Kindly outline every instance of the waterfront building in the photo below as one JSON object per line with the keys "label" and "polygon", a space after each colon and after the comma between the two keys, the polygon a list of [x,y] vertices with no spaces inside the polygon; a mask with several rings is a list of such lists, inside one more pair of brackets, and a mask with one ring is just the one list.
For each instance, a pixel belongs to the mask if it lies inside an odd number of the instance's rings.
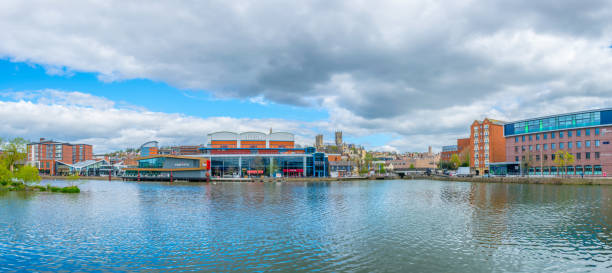
{"label": "waterfront building", "polygon": [[156,141],[150,141],[141,145],[140,149],[140,153],[142,157],[150,156],[151,155],[155,155],[159,154],[159,143]]}
{"label": "waterfront building", "polygon": [[[166,180],[171,178],[176,179],[199,181],[205,180],[209,177],[216,178],[278,177],[329,177],[329,163],[327,157],[324,153],[317,153],[314,148],[293,149],[281,148],[216,148],[202,147],[197,155],[180,156],[170,155],[158,155],[140,158],[138,160],[138,168],[126,168],[125,178],[129,179],[154,180]],[[201,161],[196,167],[196,160]]]}
{"label": "waterfront building", "polygon": [[171,147],[171,154],[176,155],[192,155],[199,154],[199,148],[201,148],[201,146],[193,145],[189,145],[191,146],[177,146]]}
{"label": "waterfront building", "polygon": [[490,163],[503,162],[506,160],[506,151],[505,146],[506,140],[504,136],[504,122],[487,118],[481,121],[475,120],[470,127],[470,144],[474,146],[470,156],[470,166],[476,175],[488,174],[490,170]]}
{"label": "waterfront building", "polygon": [[258,132],[245,132],[241,133],[229,132],[217,132],[208,134],[208,142],[207,147],[212,148],[288,148],[294,148],[295,144],[294,140],[294,136],[292,133],[282,132],[272,132],[269,134]]}
{"label": "waterfront building", "polygon": [[57,172],[58,163],[65,165],[72,165],[81,162],[91,160],[93,159],[93,152],[92,145],[86,144],[73,144],[65,142],[61,142],[40,138],[39,142],[34,142],[27,144],[27,164],[37,167],[41,173],[46,174],[55,175]]}
{"label": "waterfront building", "polygon": [[[612,108],[608,108],[540,117],[505,123],[504,128],[506,159],[503,163],[494,165],[496,174],[509,174],[558,175],[562,174],[580,176],[604,176],[612,170],[612,144]],[[555,153],[560,150],[564,150],[574,156],[574,163],[562,170],[554,163]]]}

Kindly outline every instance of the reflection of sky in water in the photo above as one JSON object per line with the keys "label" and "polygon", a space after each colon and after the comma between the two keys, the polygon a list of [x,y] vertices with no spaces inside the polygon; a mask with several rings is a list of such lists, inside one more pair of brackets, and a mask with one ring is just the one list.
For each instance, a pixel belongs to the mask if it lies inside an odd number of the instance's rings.
{"label": "reflection of sky in water", "polygon": [[63,270],[72,271],[125,270],[182,271],[355,271],[365,272],[410,271],[506,272],[521,271],[535,272],[582,271],[588,270],[604,272],[612,267],[611,221],[612,195],[608,187],[453,183],[432,181],[380,181],[325,183],[238,183],[194,184],[132,183],[93,181],[80,184],[83,191],[80,195],[41,193],[0,193],[0,271],[20,270],[49,271]]}

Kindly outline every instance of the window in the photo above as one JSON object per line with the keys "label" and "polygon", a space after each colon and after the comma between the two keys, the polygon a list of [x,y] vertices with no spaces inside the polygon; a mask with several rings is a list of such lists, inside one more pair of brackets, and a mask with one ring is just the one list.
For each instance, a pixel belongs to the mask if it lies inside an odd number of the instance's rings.
{"label": "window", "polygon": [[[588,159],[586,160],[590,159],[590,152],[586,152],[585,155],[585,159]],[[580,159],[579,156],[578,159]]]}
{"label": "window", "polygon": [[525,151],[525,146],[523,146],[525,145],[521,146],[521,150],[524,151]]}
{"label": "window", "polygon": [[533,146],[531,145],[529,145],[529,150],[532,151],[533,150]]}
{"label": "window", "polygon": [[563,138],[563,133],[561,130],[559,133],[559,138]]}
{"label": "window", "polygon": [[575,165],[576,174],[578,175],[582,175],[583,173],[583,167],[581,165],[577,165],[576,167]]}
{"label": "window", "polygon": [[595,140],[595,146],[598,147],[600,146],[600,140]]}
{"label": "window", "polygon": [[540,155],[536,155],[536,161],[540,161]]}
{"label": "window", "polygon": [[515,143],[519,141],[519,137],[517,137],[519,136],[515,137]]}
{"label": "window", "polygon": [[577,141],[576,144],[576,148],[581,148],[581,143],[582,145],[581,141]]}
{"label": "window", "polygon": [[536,140],[540,140],[540,134],[536,134]]}
{"label": "window", "polygon": [[543,159],[544,161],[548,160],[548,155],[546,154],[543,155]]}
{"label": "window", "polygon": [[587,148],[591,146],[591,144],[590,140],[586,140],[588,141],[585,141],[585,147],[587,147]]}
{"label": "window", "polygon": [[544,133],[543,135],[543,139],[546,140],[547,139],[547,135],[549,134]]}
{"label": "window", "polygon": [[547,150],[547,144],[543,144],[543,150]]}
{"label": "window", "polygon": [[609,141],[604,141],[603,144],[605,145],[609,144]]}
{"label": "window", "polygon": [[595,159],[600,159],[600,152],[595,152],[594,155],[595,153],[594,157],[595,155]]}
{"label": "window", "polygon": [[555,132],[551,132],[551,139],[554,139],[555,137]]}
{"label": "window", "polygon": [[533,139],[533,135],[529,135],[529,141],[532,141]]}
{"label": "window", "polygon": [[519,161],[519,157],[517,156],[515,156],[515,161],[518,162]]}
{"label": "window", "polygon": [[489,127],[488,123],[487,125],[484,125],[485,130],[486,129],[490,128]]}
{"label": "window", "polygon": [[525,161],[525,156],[523,154],[522,158],[522,161]]}
{"label": "window", "polygon": [[585,129],[585,134],[586,136],[590,136],[590,129]]}
{"label": "window", "polygon": [[576,131],[576,135],[577,137],[581,136],[581,130],[579,129],[577,130]]}
{"label": "window", "polygon": [[561,142],[559,144],[559,149],[564,149],[564,144],[565,143]]}
{"label": "window", "polygon": [[595,128],[595,135],[599,135],[600,133],[600,128]]}
{"label": "window", "polygon": [[592,166],[590,165],[585,165],[584,168],[584,174],[587,175],[591,175],[592,173]]}
{"label": "window", "polygon": [[596,175],[601,175],[602,173],[602,169],[601,165],[596,165],[594,166],[593,167],[595,176]]}
{"label": "window", "polygon": [[555,144],[556,143],[552,143],[550,144],[551,146],[551,150],[552,150],[556,149]]}
{"label": "window", "polygon": [[523,134],[522,138],[522,142],[525,142],[525,136]]}
{"label": "window", "polygon": [[540,145],[538,144],[536,144],[536,150],[540,150]]}
{"label": "window", "polygon": [[513,147],[516,149],[514,149],[516,153],[517,152],[519,151],[518,146]]}
{"label": "window", "polygon": [[555,154],[551,154],[551,160],[553,160],[554,162],[556,155]]}
{"label": "window", "polygon": [[567,136],[570,137],[572,137],[572,131],[570,130],[567,131]]}
{"label": "window", "polygon": [[581,159],[581,153],[576,153],[576,159],[579,160]]}

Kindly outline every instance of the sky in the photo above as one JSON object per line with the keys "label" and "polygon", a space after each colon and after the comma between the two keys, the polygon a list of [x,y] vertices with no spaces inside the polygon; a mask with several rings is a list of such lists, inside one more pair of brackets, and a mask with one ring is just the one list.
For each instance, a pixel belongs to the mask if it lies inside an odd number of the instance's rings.
{"label": "sky", "polygon": [[136,147],[147,141],[158,140],[163,145],[206,144],[206,134],[216,131],[287,131],[295,133],[297,143],[312,146],[316,134],[324,134],[326,142],[333,142],[333,131],[342,130],[346,142],[353,142],[374,150],[397,151],[426,151],[430,145],[438,152],[442,145],[453,145],[459,137],[467,137],[469,125],[476,119],[487,117],[508,121],[545,115],[612,106],[612,1],[498,1],[494,0],[444,1],[242,1],[113,1],[62,0],[56,1],[8,0],[0,3],[0,138],[20,137],[33,140],[42,137],[71,142],[92,143],[96,153]]}

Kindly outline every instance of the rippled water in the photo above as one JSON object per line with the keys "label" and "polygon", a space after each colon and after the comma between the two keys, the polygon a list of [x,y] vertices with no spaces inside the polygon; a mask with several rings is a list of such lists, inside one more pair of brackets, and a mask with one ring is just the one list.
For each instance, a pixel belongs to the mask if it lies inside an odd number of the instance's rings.
{"label": "rippled water", "polygon": [[598,186],[516,185],[421,181],[383,181],[324,183],[247,183],[183,184],[89,181],[81,184],[83,192],[77,195],[46,193],[0,193],[0,271],[207,271],[211,272],[250,271],[402,272],[612,272],[612,187]]}

